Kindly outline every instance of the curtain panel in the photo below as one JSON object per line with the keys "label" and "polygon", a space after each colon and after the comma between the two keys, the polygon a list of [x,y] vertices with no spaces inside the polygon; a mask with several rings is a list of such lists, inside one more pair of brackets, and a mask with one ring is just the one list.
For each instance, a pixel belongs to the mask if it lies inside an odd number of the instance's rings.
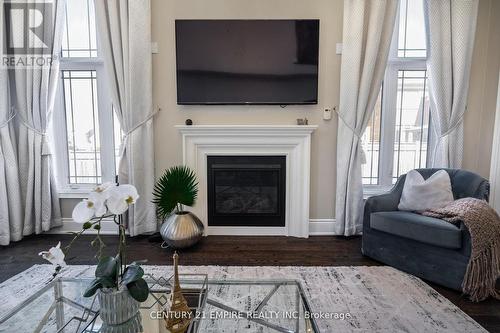
{"label": "curtain panel", "polygon": [[380,0],[376,1],[356,0],[344,0],[343,46],[341,72],[340,102],[338,114],[339,121],[337,139],[337,176],[336,199],[336,220],[334,232],[338,235],[348,236],[360,234],[362,230],[363,204],[363,192],[361,172],[361,164],[363,156],[360,139],[371,117],[386,67],[398,5],[398,0]]}
{"label": "curtain panel", "polygon": [[[16,141],[14,129],[14,121],[15,113],[10,103],[10,94],[8,72],[7,68],[0,68],[0,245],[7,245],[12,241],[19,241],[23,235],[23,223],[21,201],[21,196],[18,171]],[[0,46],[3,49],[6,44],[5,28],[4,22],[0,25]],[[4,6],[0,7],[0,23],[5,21]]]}
{"label": "curtain panel", "polygon": [[132,236],[157,231],[157,225],[155,208],[152,202],[152,194],[154,186],[154,155],[152,89],[151,23],[151,7],[150,0],[109,0],[107,1],[96,1],[97,31],[109,79],[113,105],[124,134],[119,167],[119,182],[132,184],[137,188],[140,198],[137,202],[129,211],[127,219],[129,232]]}
{"label": "curtain panel", "polygon": [[[4,177],[13,177],[7,180],[7,200],[0,205],[2,211],[8,210],[8,222],[1,221],[0,228],[2,245],[6,245],[11,241],[20,240],[23,236],[50,230],[51,228],[62,224],[59,200],[53,172],[49,133],[52,118],[56,89],[59,79],[59,60],[64,22],[65,0],[56,0],[48,4],[41,0],[31,1],[25,9],[32,5],[42,17],[41,23],[36,36],[29,35],[27,47],[14,50],[11,55],[35,59],[41,55],[40,48],[45,48],[44,54],[49,54],[53,60],[40,65],[36,63],[23,66],[17,65],[8,69],[8,88],[10,99],[3,99],[0,114],[5,118],[6,108],[9,118],[15,116],[10,123],[2,128],[1,144],[6,162],[4,166]],[[26,21],[11,19],[12,31],[30,33]],[[8,149],[13,141],[12,127],[15,127],[17,149]],[[3,29],[2,34],[4,42],[11,43]],[[17,176],[12,172],[17,166]],[[2,24],[7,21],[4,14]]]}
{"label": "curtain panel", "polygon": [[427,32],[428,56],[427,65],[429,85],[430,108],[432,124],[436,139],[432,145],[428,163],[430,167],[461,168],[463,156],[463,121],[466,107],[470,76],[470,71],[475,34],[478,8],[478,0],[425,0],[425,7],[427,22]]}

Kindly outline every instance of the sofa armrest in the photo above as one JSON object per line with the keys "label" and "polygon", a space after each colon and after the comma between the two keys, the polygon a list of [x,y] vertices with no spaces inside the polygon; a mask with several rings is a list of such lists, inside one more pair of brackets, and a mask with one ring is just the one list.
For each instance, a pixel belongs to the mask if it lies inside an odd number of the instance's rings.
{"label": "sofa armrest", "polygon": [[365,202],[363,224],[363,228],[369,228],[370,224],[370,217],[372,213],[378,212],[389,211],[396,211],[399,203],[399,197],[391,193],[369,197]]}
{"label": "sofa armrest", "polygon": [[366,199],[364,209],[363,228],[369,228],[370,221],[370,217],[371,213],[377,212],[388,211],[397,211],[398,207],[405,181],[406,175],[402,175],[398,180],[394,186],[389,193],[384,194],[370,197]]}

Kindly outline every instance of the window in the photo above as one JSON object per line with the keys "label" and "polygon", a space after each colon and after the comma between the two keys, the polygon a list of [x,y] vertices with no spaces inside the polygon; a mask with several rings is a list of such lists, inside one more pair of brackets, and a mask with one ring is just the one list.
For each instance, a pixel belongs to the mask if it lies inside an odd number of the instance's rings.
{"label": "window", "polygon": [[116,173],[116,156],[119,152],[115,144],[120,139],[118,124],[114,116],[107,86],[103,62],[99,55],[98,44],[96,34],[94,0],[72,0],[67,2],[66,9],[65,30],[61,49],[60,82],[57,94],[58,106],[54,112],[54,129],[55,137],[60,139],[55,140],[58,182],[59,189],[62,194],[67,193],[84,192],[95,185],[107,181],[113,181]]}
{"label": "window", "polygon": [[392,186],[400,175],[414,168],[426,167],[429,138],[430,119],[428,90],[427,86],[425,22],[423,4],[423,0],[400,0],[399,13],[396,23],[387,67],[380,93],[371,119],[362,138],[362,145],[365,156],[362,167],[362,175],[363,183],[368,193],[372,188],[387,187]]}

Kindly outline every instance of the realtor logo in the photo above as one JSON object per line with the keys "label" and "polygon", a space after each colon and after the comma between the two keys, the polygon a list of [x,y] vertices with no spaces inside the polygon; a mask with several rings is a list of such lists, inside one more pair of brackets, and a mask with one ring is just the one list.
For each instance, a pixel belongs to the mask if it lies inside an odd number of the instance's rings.
{"label": "realtor logo", "polygon": [[53,1],[39,2],[35,2],[28,0],[21,1],[17,0],[3,0],[7,37],[7,41],[4,45],[4,54],[9,55],[42,55],[51,54],[52,50],[52,36],[49,32],[53,30]]}

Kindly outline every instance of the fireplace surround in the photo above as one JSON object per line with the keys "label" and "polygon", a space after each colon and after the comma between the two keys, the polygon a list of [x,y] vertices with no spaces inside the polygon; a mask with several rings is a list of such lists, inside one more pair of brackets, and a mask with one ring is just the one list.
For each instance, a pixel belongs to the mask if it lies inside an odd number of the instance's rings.
{"label": "fireplace surround", "polygon": [[[311,144],[311,135],[318,126],[315,125],[176,125],[182,136],[183,150],[183,163],[193,169],[197,173],[199,184],[199,191],[196,205],[190,209],[200,218],[205,225],[205,235],[278,235],[300,237],[309,237],[310,154]],[[274,226],[242,225],[238,226],[226,225],[210,225],[208,209],[208,159],[213,156],[282,156],[285,160],[285,226]]]}

